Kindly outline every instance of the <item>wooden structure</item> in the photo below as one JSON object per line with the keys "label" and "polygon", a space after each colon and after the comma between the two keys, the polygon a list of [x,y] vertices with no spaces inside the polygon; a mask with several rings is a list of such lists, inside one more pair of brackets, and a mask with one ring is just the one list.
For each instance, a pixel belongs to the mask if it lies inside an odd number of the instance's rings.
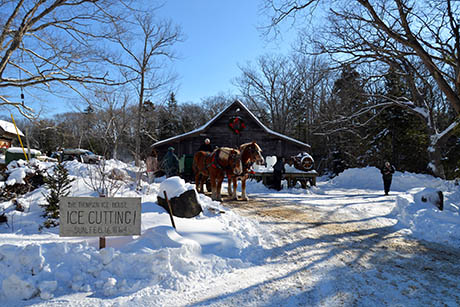
{"label": "wooden structure", "polygon": [[[0,149],[6,149],[11,147],[12,143],[13,140],[18,137],[14,126],[13,123],[7,121],[1,120],[0,121]],[[24,138],[24,135],[18,128],[19,135]]]}
{"label": "wooden structure", "polygon": [[280,156],[287,157],[298,154],[300,152],[310,152],[311,147],[307,144],[273,131],[262,124],[256,117],[241,101],[237,100],[230,105],[204,125],[190,132],[156,142],[152,147],[156,149],[159,154],[160,160],[164,155],[170,146],[174,147],[176,155],[180,158],[184,155],[193,155],[204,141],[205,138],[210,138],[212,146],[237,148],[242,144],[254,141],[261,147],[263,156]]}
{"label": "wooden structure", "polygon": [[[318,173],[313,170],[308,172],[287,172],[282,175],[282,179],[287,180],[288,188],[295,187],[298,181],[302,188],[307,188],[307,182],[311,186],[316,186],[316,180]],[[255,173],[250,175],[250,177],[258,181],[262,181],[264,185],[269,186],[271,185],[271,180],[274,173],[266,172],[264,173]]]}

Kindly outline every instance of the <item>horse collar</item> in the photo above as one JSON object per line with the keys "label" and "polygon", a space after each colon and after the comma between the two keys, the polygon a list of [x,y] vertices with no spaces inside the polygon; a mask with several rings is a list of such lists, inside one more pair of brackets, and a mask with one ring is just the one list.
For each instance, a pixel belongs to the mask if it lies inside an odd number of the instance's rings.
{"label": "horse collar", "polygon": [[219,165],[218,161],[219,153],[220,153],[220,149],[217,149],[217,150],[213,152],[211,162],[211,166],[215,168],[223,168]]}

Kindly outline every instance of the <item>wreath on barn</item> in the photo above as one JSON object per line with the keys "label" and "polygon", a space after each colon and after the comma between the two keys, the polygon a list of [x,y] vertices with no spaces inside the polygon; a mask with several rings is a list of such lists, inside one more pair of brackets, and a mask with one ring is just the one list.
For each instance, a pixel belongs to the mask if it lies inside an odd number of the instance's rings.
{"label": "wreath on barn", "polygon": [[240,134],[246,127],[246,125],[244,121],[241,117],[237,116],[235,116],[231,118],[228,124],[228,127],[236,134]]}

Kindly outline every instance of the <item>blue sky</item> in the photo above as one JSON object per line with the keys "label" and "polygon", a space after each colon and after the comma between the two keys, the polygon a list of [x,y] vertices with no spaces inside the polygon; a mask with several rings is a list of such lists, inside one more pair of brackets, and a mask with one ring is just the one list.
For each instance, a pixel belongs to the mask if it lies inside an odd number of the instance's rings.
{"label": "blue sky", "polygon": [[259,8],[261,1],[251,0],[235,0],[231,1],[209,0],[167,0],[164,7],[160,11],[161,16],[169,19],[181,26],[186,38],[184,42],[177,45],[177,51],[181,58],[173,64],[174,69],[179,76],[178,83],[179,87],[176,96],[178,102],[192,102],[199,103],[202,98],[216,95],[220,92],[238,94],[237,90],[232,84],[232,80],[241,74],[237,64],[244,65],[249,61],[253,61],[263,54],[275,52],[286,53],[290,50],[290,45],[294,34],[284,33],[283,38],[276,41],[268,42],[257,27],[266,24],[266,16],[261,15]]}
{"label": "blue sky", "polygon": [[[258,27],[266,25],[267,16],[262,15],[259,8],[263,0],[234,0],[230,1],[216,0],[165,0],[164,6],[156,12],[158,17],[168,19],[181,27],[185,38],[184,42],[174,45],[179,58],[172,63],[172,67],[178,76],[176,96],[179,103],[191,102],[200,103],[202,99],[222,93],[239,94],[237,89],[231,81],[241,74],[238,64],[244,66],[250,61],[255,61],[258,57],[268,53],[288,53],[295,36],[294,30],[286,31],[279,39],[268,42]],[[77,96],[66,88],[59,96],[34,97],[31,92],[26,91],[26,103],[30,105],[36,110],[43,108],[42,116],[50,116],[54,114],[71,111],[83,110],[87,105],[79,98],[70,98]],[[12,95],[20,95],[19,91],[13,91]],[[17,113],[13,111],[16,118],[22,117]]]}

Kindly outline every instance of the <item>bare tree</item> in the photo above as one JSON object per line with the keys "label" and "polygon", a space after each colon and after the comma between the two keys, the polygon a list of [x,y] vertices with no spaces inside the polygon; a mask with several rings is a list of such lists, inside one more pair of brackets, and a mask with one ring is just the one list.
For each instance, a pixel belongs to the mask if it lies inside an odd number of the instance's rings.
{"label": "bare tree", "polygon": [[120,142],[128,137],[127,131],[131,128],[130,124],[135,121],[128,109],[130,99],[129,92],[125,90],[125,87],[121,87],[116,89],[104,87],[105,88],[96,88],[94,98],[92,101],[97,113],[97,124],[98,139],[103,140],[106,145],[105,152],[112,155],[110,156],[114,159],[119,159]]}
{"label": "bare tree", "polygon": [[[108,18],[114,22],[119,22],[118,14],[109,14],[109,9],[114,10],[121,4],[121,0],[68,0],[36,1],[28,0],[8,1],[0,1],[0,87],[3,91],[0,95],[0,106],[16,108],[23,115],[30,118],[35,115],[34,110],[24,102],[24,91],[31,91],[38,88],[50,92],[57,90],[55,85],[60,84],[77,91],[78,84],[91,83],[105,84],[110,83],[108,79],[108,69],[98,65],[92,51],[93,47],[93,42],[103,40],[106,36],[104,24]],[[20,97],[14,94],[14,90],[21,90],[22,100],[13,97]]]}
{"label": "bare tree", "polygon": [[303,56],[299,54],[294,54],[290,56],[264,56],[259,58],[256,67],[252,66],[240,67],[242,74],[236,81],[242,95],[249,105],[265,123],[278,132],[294,136],[303,136],[302,140],[307,138],[308,123],[314,120],[320,94],[319,87],[328,73],[327,66],[319,58]]}
{"label": "bare tree", "polygon": [[[289,0],[277,1],[267,0],[266,3],[273,11],[272,26],[289,17],[304,16],[321,4],[330,4],[328,18],[329,22],[323,29],[308,33],[314,45],[313,52],[327,53],[337,61],[357,64],[370,63],[377,63],[375,74],[379,76],[390,67],[397,70],[405,76],[412,89],[412,97],[396,99],[388,96],[385,103],[371,106],[366,111],[390,105],[395,105],[405,108],[424,119],[426,130],[430,137],[428,153],[430,159],[429,168],[434,175],[444,177],[444,172],[441,162],[441,149],[444,142],[458,124],[454,117],[460,113],[460,32],[457,18],[460,7],[458,2],[449,0],[443,1],[425,1],[403,0],[371,1],[366,0],[326,1],[315,0],[307,1],[297,1]],[[421,85],[431,84],[434,79],[434,89],[442,93],[454,114],[451,121],[443,126],[438,124],[443,122],[438,119],[439,111],[438,107],[422,95]],[[365,108],[351,117],[356,118]],[[442,99],[437,102],[438,106],[443,103]],[[425,69],[419,69],[422,64]]]}
{"label": "bare tree", "polygon": [[236,80],[238,86],[239,86],[241,94],[248,103],[250,108],[256,111],[260,118],[267,123],[270,123],[270,127],[276,131],[282,133],[286,133],[288,129],[288,125],[291,120],[292,113],[291,110],[292,106],[291,101],[298,85],[296,81],[296,75],[295,68],[292,62],[288,57],[271,55],[258,57],[256,67],[249,65],[245,67],[240,67],[242,72],[242,76]]}
{"label": "bare tree", "polygon": [[206,113],[207,121],[214,117],[237,99],[237,96],[227,93],[221,92],[215,95],[203,98],[200,103],[203,107],[203,108]]}
{"label": "bare tree", "polygon": [[135,11],[132,15],[131,28],[127,30],[114,22],[113,26],[116,30],[109,39],[118,47],[122,49],[120,53],[107,56],[105,60],[117,66],[126,79],[134,88],[138,96],[138,106],[136,124],[136,136],[135,157],[136,165],[139,165],[140,153],[142,111],[144,103],[147,97],[151,97],[158,94],[159,90],[171,84],[173,77],[166,73],[166,61],[175,58],[174,50],[172,48],[176,43],[181,41],[181,32],[179,27],[175,26],[169,21],[159,21],[154,19],[152,15],[152,11],[146,12]]}

